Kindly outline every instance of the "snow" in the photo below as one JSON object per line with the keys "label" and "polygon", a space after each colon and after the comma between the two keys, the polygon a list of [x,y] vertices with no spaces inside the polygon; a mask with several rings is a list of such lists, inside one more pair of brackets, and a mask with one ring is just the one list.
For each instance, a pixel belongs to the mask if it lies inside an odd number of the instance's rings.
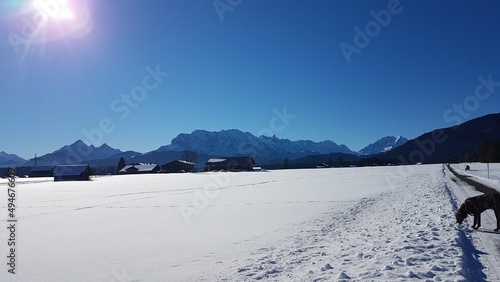
{"label": "snow", "polygon": [[222,162],[226,161],[226,159],[216,158],[212,158],[208,160],[207,163],[215,163]]}
{"label": "snow", "polygon": [[[488,176],[488,171],[486,163],[464,163],[458,164],[451,165],[462,174],[470,176],[474,178],[474,180],[479,181],[487,185],[491,185],[500,186],[500,164],[497,163],[489,164],[490,171],[489,172],[489,179]],[[469,165],[470,170],[465,170],[466,165]]]}
{"label": "snow", "polygon": [[408,141],[407,139],[401,136],[387,136],[380,139],[375,142],[370,144],[359,151],[360,155],[373,155],[378,154],[389,151],[404,144]]}
{"label": "snow", "polygon": [[[470,229],[470,217],[461,228],[455,224],[454,212],[465,198],[480,194],[458,180],[442,165],[263,171],[257,172],[218,172],[174,174],[131,175],[99,177],[87,182],[18,181],[16,200],[18,221],[16,253],[17,263],[15,276],[8,273],[6,263],[8,229],[0,228],[0,281],[310,281],[407,281],[417,279],[435,281],[499,280],[498,259],[498,234],[492,232],[496,223],[493,213],[488,210],[483,217],[483,226],[478,232]],[[7,227],[7,181],[0,179],[0,219]]]}

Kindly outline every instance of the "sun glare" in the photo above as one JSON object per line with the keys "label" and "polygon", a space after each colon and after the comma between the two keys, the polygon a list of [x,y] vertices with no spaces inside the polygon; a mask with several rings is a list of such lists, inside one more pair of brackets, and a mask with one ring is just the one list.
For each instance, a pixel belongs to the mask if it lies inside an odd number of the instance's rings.
{"label": "sun glare", "polygon": [[92,22],[90,10],[89,0],[80,0],[76,1],[72,0],[31,0],[30,4],[33,11],[32,21],[34,26],[36,27],[36,31],[31,39],[37,38],[40,42],[44,43],[61,39],[68,39],[74,36],[79,36],[89,34],[92,29]]}
{"label": "sun glare", "polygon": [[66,20],[72,20],[76,18],[70,7],[67,0],[35,0],[34,4],[37,9],[46,14],[49,18],[59,20],[57,19]]}

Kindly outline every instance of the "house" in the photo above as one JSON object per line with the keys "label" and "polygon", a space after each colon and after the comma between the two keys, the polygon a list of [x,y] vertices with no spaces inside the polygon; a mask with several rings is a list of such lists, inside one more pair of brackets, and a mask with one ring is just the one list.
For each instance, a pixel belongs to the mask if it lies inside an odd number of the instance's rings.
{"label": "house", "polygon": [[29,173],[29,177],[53,177],[53,172],[55,168],[54,166],[36,166],[32,167]]}
{"label": "house", "polygon": [[89,165],[85,164],[80,164],[76,165],[60,165],[55,168],[53,172],[54,180],[54,181],[81,180],[89,180],[90,178],[91,171]]}
{"label": "house", "polygon": [[151,164],[139,163],[140,164],[127,165],[120,170],[119,173],[122,174],[142,174],[153,173],[157,173],[161,171],[161,167],[159,165],[155,164]]}
{"label": "house", "polygon": [[246,156],[244,157],[235,157],[213,158],[209,159],[205,165],[205,169],[209,171],[214,170],[225,170],[238,171],[245,170],[252,171],[256,164],[254,159],[250,156]]}
{"label": "house", "polygon": [[163,172],[172,173],[186,172],[193,171],[196,165],[196,163],[194,163],[182,160],[175,160],[173,161],[168,163],[161,166],[161,169]]}

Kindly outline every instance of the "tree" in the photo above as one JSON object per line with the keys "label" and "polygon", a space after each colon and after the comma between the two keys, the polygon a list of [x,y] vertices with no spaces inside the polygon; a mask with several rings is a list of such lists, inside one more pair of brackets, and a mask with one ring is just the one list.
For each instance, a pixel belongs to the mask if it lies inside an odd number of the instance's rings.
{"label": "tree", "polygon": [[126,163],[124,158],[122,157],[121,157],[118,163],[117,169],[117,173],[118,172],[126,166]]}
{"label": "tree", "polygon": [[498,162],[500,162],[500,140],[490,140],[482,143],[479,148],[478,153],[478,160],[484,163],[487,163],[488,171],[488,178],[490,178],[490,174],[489,163]]}
{"label": "tree", "polygon": [[336,166],[339,167],[343,167],[345,164],[343,159],[340,155],[337,160]]}
{"label": "tree", "polygon": [[289,167],[289,159],[287,158],[286,157],[283,164],[283,168],[286,169],[290,168]]}
{"label": "tree", "polygon": [[495,140],[493,141],[489,141],[483,142],[480,146],[478,154],[479,160],[480,161],[485,163],[500,162],[500,142],[499,140]]}

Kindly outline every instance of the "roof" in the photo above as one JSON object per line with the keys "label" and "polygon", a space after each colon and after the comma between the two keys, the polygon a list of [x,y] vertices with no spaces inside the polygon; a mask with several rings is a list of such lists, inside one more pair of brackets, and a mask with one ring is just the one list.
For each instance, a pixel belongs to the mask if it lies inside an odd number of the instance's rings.
{"label": "roof", "polygon": [[194,165],[192,166],[196,165],[196,163],[190,162],[183,160],[175,160],[170,162],[166,164],[163,165],[167,165],[177,163],[182,163],[188,165]]}
{"label": "roof", "polygon": [[54,166],[36,166],[32,167],[30,171],[33,172],[39,172],[52,171],[54,168]]}
{"label": "roof", "polygon": [[219,163],[226,161],[228,159],[222,158],[212,158],[208,160],[206,164]]}
{"label": "roof", "polygon": [[144,172],[153,171],[159,165],[155,164],[137,164],[133,165],[128,165],[122,168],[119,172],[126,172],[130,170],[133,170],[139,172]]}
{"label": "roof", "polygon": [[230,163],[246,164],[250,164],[254,165],[256,164],[252,156],[245,156],[243,157],[232,157],[216,158],[212,158],[207,161],[205,165],[222,165]]}
{"label": "roof", "polygon": [[80,164],[78,165],[61,165],[57,166],[54,170],[54,176],[60,176],[75,175],[79,175],[87,170],[90,167],[86,164]]}

